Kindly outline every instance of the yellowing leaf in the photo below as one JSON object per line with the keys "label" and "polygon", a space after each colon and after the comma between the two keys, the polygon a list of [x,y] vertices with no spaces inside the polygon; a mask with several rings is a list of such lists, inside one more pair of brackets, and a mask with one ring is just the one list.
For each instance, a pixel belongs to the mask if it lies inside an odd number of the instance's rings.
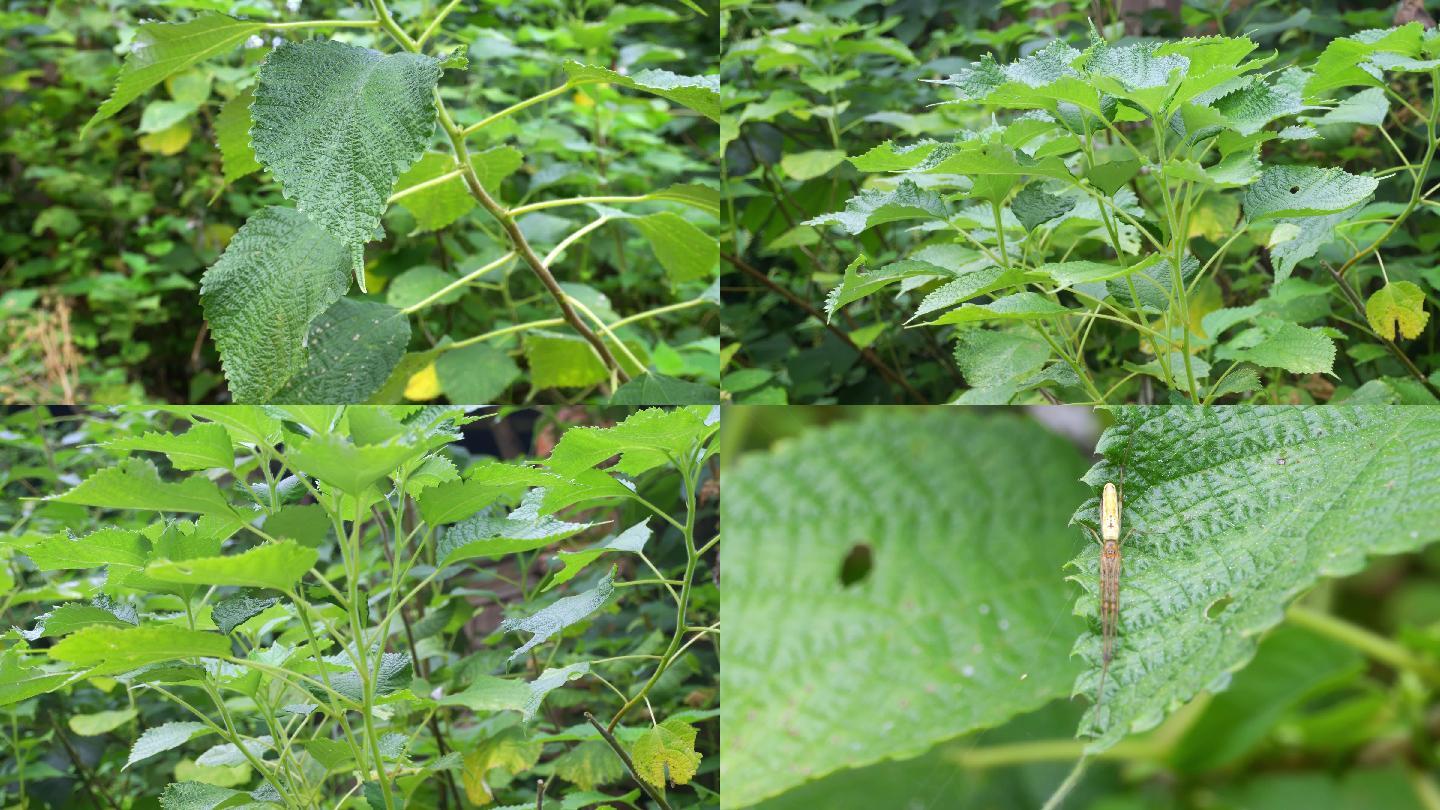
{"label": "yellowing leaf", "polygon": [[633,744],[631,754],[636,772],[645,781],[663,790],[669,782],[680,786],[689,783],[697,771],[702,755],[695,751],[696,729],[686,722],[672,718],[649,730]]}
{"label": "yellowing leaf", "polygon": [[433,399],[439,396],[442,392],[435,363],[432,362],[410,377],[405,389],[405,397],[413,401],[424,401]]}
{"label": "yellowing leaf", "polygon": [[487,739],[476,748],[464,755],[461,774],[463,788],[469,801],[478,805],[485,805],[495,801],[485,777],[490,771],[498,769],[512,775],[536,766],[544,745],[538,740],[528,740],[522,727],[512,726]]}
{"label": "yellowing leaf", "polygon": [[160,131],[138,137],[138,143],[143,151],[168,156],[177,154],[187,146],[191,138],[190,123],[183,121]]}
{"label": "yellowing leaf", "polygon": [[1423,290],[1409,281],[1389,282],[1369,298],[1366,305],[1366,315],[1371,326],[1382,337],[1393,340],[1397,331],[1405,338],[1412,339],[1420,336],[1430,316],[1423,308],[1425,297]]}

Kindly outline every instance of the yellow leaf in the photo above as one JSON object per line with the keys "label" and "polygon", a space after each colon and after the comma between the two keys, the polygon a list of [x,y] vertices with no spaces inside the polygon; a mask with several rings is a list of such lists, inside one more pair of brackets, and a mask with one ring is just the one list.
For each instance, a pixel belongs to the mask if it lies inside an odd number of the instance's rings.
{"label": "yellow leaf", "polygon": [[595,103],[591,97],[582,91],[576,91],[573,101],[577,106],[586,107],[593,107]]}
{"label": "yellow leaf", "polygon": [[1371,295],[1366,305],[1367,319],[1375,331],[1383,338],[1394,340],[1397,332],[1406,339],[1414,339],[1422,333],[1430,315],[1424,309],[1425,295],[1421,288],[1408,281],[1390,282]]}
{"label": "yellow leaf", "polygon": [[671,718],[652,728],[636,741],[632,747],[631,754],[636,773],[648,783],[663,790],[669,782],[678,785],[687,784],[697,772],[702,756],[694,748],[697,732],[693,726],[675,718]]}
{"label": "yellow leaf", "polygon": [[424,401],[434,399],[443,392],[438,378],[436,364],[432,362],[425,367],[411,376],[405,388],[404,395],[407,399],[414,401]]}
{"label": "yellow leaf", "polygon": [[537,740],[527,740],[523,728],[512,726],[487,739],[476,748],[465,754],[462,761],[462,784],[470,803],[484,805],[494,801],[486,775],[496,770],[511,776],[535,766],[543,750],[543,744]]}
{"label": "yellow leaf", "polygon": [[147,152],[168,156],[177,154],[187,146],[191,139],[191,131],[189,123],[182,121],[166,129],[139,137],[138,142],[141,149]]}
{"label": "yellow leaf", "polygon": [[389,277],[375,273],[372,268],[368,267],[365,270],[366,288],[373,293],[378,293],[383,291],[388,283]]}

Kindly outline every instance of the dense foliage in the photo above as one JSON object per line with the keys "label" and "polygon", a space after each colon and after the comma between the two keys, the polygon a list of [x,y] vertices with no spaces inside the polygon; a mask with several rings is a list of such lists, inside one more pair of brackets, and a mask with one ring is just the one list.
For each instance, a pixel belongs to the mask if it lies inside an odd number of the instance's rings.
{"label": "dense foliage", "polygon": [[[718,499],[714,407],[637,411],[617,423],[597,415],[514,413],[499,421],[455,408],[408,406],[178,406],[156,413],[16,411],[4,418],[0,512],[0,617],[0,720],[7,756],[0,760],[0,801],[8,807],[180,808],[253,807],[714,807],[716,803],[718,586],[712,581]],[[509,447],[510,460],[485,454]]]}
{"label": "dense foliage", "polygon": [[865,2],[817,6],[737,7],[730,16],[721,75],[728,115],[722,127],[730,241],[724,249],[737,292],[727,303],[725,388],[736,402],[817,401],[1104,402],[1434,402],[1440,390],[1433,228],[1439,35],[1422,11],[1389,8],[1326,13],[1276,3],[1188,5],[1179,20],[1157,11],[1122,23],[1037,3],[967,4],[949,24],[914,13],[913,2]]}
{"label": "dense foliage", "polygon": [[[722,808],[985,808],[1434,808],[1440,782],[1434,709],[1440,686],[1440,408],[1408,407],[1116,407],[1115,423],[1099,434],[1091,413],[1077,409],[789,409],[733,408],[726,413],[725,614],[735,632],[722,639]],[[1122,484],[1123,563],[1115,653],[1100,703],[1099,546],[1081,526],[1095,527],[1097,495],[1105,482]],[[1074,789],[1057,806],[1045,803],[1062,783]]]}
{"label": "dense foliage", "polygon": [[7,401],[423,401],[441,398],[464,402],[614,398],[617,403],[715,401],[718,367],[714,168],[718,93],[713,72],[715,10],[696,5],[562,4],[539,0],[494,5],[416,0],[359,3],[169,2],[158,16],[149,3],[23,5],[1,12],[5,183],[0,199],[6,327],[0,393]]}

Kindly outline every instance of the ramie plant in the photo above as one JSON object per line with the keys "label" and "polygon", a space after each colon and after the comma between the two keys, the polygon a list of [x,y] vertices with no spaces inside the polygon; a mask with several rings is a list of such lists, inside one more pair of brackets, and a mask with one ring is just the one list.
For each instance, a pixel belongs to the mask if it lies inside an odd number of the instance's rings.
{"label": "ramie plant", "polygon": [[[468,70],[464,45],[445,44],[444,24],[460,1],[447,2],[428,19],[401,26],[383,0],[369,0],[369,17],[270,22],[206,13],[184,22],[146,24],[139,29],[110,96],[84,128],[88,131],[163,81],[172,85],[199,61],[227,53],[261,34],[278,42],[255,73],[253,84],[226,102],[213,123],[228,182],[265,169],[295,207],[267,206],[254,211],[201,281],[201,301],[234,401],[348,403],[401,398],[430,399],[444,391],[463,401],[490,401],[520,375],[508,352],[463,350],[522,335],[533,388],[615,389],[637,380],[615,403],[717,402],[718,392],[702,383],[659,376],[647,342],[627,326],[698,307],[718,308],[717,243],[701,228],[719,213],[716,190],[692,183],[656,187],[643,193],[553,198],[510,205],[503,202],[503,183],[523,167],[524,155],[506,143],[472,152],[472,140],[503,130],[516,113],[586,87],[606,85],[657,96],[712,120],[718,118],[718,83],[714,77],[689,77],[654,68],[627,75],[605,67],[565,61],[563,83],[498,110],[451,109],[457,94],[442,87],[442,76]],[[479,206],[498,227],[493,255],[457,277],[429,266],[382,299],[368,297],[364,245],[383,236],[382,217],[393,202],[409,210],[420,233],[444,228]],[[555,269],[568,249],[609,223],[628,223],[650,245],[678,302],[622,317],[603,316],[609,303],[576,291]],[[412,350],[412,320],[430,314],[515,267],[526,268],[553,303],[553,318],[499,325],[479,334],[428,338]],[[594,216],[541,251],[524,217],[567,207],[590,207]],[[149,105],[143,123],[194,111],[178,99]],[[332,39],[280,41],[316,29],[354,30],[360,44]],[[472,397],[479,376],[488,396]],[[360,296],[346,297],[353,280]]]}
{"label": "ramie plant", "polygon": [[[857,235],[886,222],[914,221],[915,244],[899,259],[867,271],[867,256],[856,257],[826,301],[828,313],[897,284],[925,295],[910,320],[926,327],[954,327],[955,359],[970,386],[957,399],[967,403],[1007,403],[1019,397],[1096,403],[1157,398],[1156,384],[1177,401],[1212,403],[1228,396],[1265,397],[1289,375],[1335,374],[1337,340],[1347,344],[1345,362],[1388,360],[1396,375],[1378,395],[1428,397],[1440,390],[1396,341],[1420,337],[1429,317],[1417,271],[1387,272],[1383,255],[1390,240],[1406,245],[1401,227],[1438,188],[1426,187],[1437,145],[1435,83],[1440,58],[1440,34],[1414,23],[1333,40],[1311,65],[1279,67],[1248,38],[1215,36],[1113,46],[1092,32],[1083,52],[1058,39],[1003,66],[989,56],[936,83],[952,94],[941,102],[989,111],[990,123],[945,142],[885,143],[849,161],[860,171],[881,174],[839,211],[810,220]],[[1359,124],[1391,144],[1401,164],[1367,174],[1291,161],[1324,132]],[[1397,202],[1368,204],[1382,183],[1405,187]],[[1423,152],[1407,156],[1386,127],[1418,139]],[[1225,300],[1233,287],[1269,293],[1244,304]],[[1244,277],[1267,260],[1274,277],[1269,285]],[[1306,383],[1319,397],[1332,383]],[[1304,265],[1315,269],[1309,279],[1291,274]]]}
{"label": "ramie plant", "polygon": [[[63,491],[38,499],[0,542],[10,587],[0,609],[30,611],[0,640],[0,712],[12,757],[1,772],[26,807],[27,785],[57,774],[45,761],[47,738],[64,742],[82,789],[97,808],[159,794],[166,808],[245,806],[324,807],[459,807],[517,800],[542,808],[545,796],[578,806],[607,801],[667,809],[700,768],[696,722],[716,716],[713,709],[664,710],[694,664],[695,644],[715,638],[720,622],[696,625],[697,615],[717,616],[702,568],[719,537],[703,538],[701,487],[712,478],[716,416],[711,407],[640,411],[611,428],[571,427],[539,465],[475,459],[447,447],[476,416],[458,408],[351,406],[184,406],[171,409],[192,424],[180,433],[120,429],[99,448],[118,459]],[[465,631],[488,602],[510,614],[478,652]],[[75,526],[92,508],[101,529],[55,533],[40,527],[60,509]],[[120,739],[94,757],[77,756],[71,734]],[[582,534],[602,539],[552,556],[546,549]],[[36,704],[56,692],[59,718],[37,720]],[[596,787],[629,781],[628,793],[611,796]],[[616,603],[651,615],[619,619]],[[651,592],[673,599],[673,607],[642,601]]]}

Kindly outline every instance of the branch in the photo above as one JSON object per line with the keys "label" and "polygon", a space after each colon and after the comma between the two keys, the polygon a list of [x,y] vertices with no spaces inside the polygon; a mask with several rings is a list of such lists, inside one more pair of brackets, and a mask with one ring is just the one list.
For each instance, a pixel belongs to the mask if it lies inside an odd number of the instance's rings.
{"label": "branch", "polygon": [[771,280],[763,273],[737,257],[727,254],[722,254],[722,258],[740,270],[803,309],[838,337],[892,383],[901,386],[919,404],[929,404],[927,399],[870,349],[858,346],[848,334],[828,322],[818,310],[794,293]]}
{"label": "branch", "polygon": [[619,757],[629,773],[635,781],[648,796],[665,810],[672,810],[662,794],[657,793],[651,785],[639,776],[629,755],[615,738],[588,710],[584,715],[589,723],[600,733],[603,739]]}

